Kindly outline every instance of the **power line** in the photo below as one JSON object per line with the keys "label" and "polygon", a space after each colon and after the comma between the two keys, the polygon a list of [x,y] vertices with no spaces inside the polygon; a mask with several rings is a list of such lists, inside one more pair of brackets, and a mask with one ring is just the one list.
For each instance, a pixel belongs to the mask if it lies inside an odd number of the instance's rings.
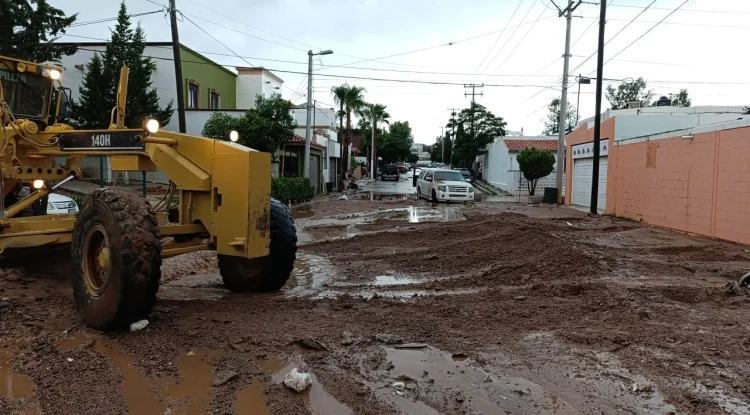
{"label": "power line", "polygon": [[[750,11],[746,11],[714,10],[704,10],[686,9],[682,9],[681,12],[687,12],[708,13],[712,13],[735,14],[750,14]],[[634,5],[618,4],[611,5],[615,7],[632,8],[643,8],[643,6]],[[664,8],[654,7],[653,10],[673,10],[669,8]]]}
{"label": "power line", "polygon": [[[515,34],[520,26],[521,25],[517,25],[514,29],[510,36],[506,40],[503,45],[493,57],[491,61],[490,61],[482,72],[483,73],[489,69],[492,64],[508,44]],[[527,11],[523,18],[522,17],[521,23],[523,24],[526,19],[535,5],[539,1],[537,0],[532,5]],[[498,71],[493,71],[494,74]]]}
{"label": "power line", "polygon": [[[628,27],[639,17],[648,10],[648,8],[654,4],[658,0],[652,0],[648,6],[642,10],[632,19],[614,35],[607,40],[604,44],[605,46],[624,31]],[[569,71],[569,73],[574,73],[589,60],[599,52],[595,51],[588,56],[585,60]],[[556,86],[560,82],[556,82],[556,83],[544,88],[533,95],[524,100],[523,103],[537,96],[547,90]]]}
{"label": "power line", "polygon": [[513,54],[517,49],[521,45],[528,35],[534,28],[546,10],[542,10],[537,19],[533,23],[529,29],[520,40],[513,49],[493,72],[493,73],[497,73],[497,72]]}
{"label": "power line", "polygon": [[[524,0],[520,0],[516,8],[510,18],[506,23],[504,27],[498,36],[489,50],[475,70],[475,73],[480,69],[504,33],[510,23],[513,19],[520,7]],[[507,44],[507,40],[503,45],[500,50]],[[493,62],[490,62],[489,66]]]}
{"label": "power line", "polygon": [[[603,63],[605,64],[618,56],[638,41],[644,37],[665,20],[673,14],[690,1],[691,0],[686,0],[679,5],[658,22],[641,35],[614,55],[608,59]],[[589,74],[596,72],[595,70]]]}
{"label": "power line", "polygon": [[[431,46],[385,56],[354,62],[342,65],[330,66],[326,69],[339,68],[343,68],[352,65],[367,62],[390,58],[429,50],[448,46],[452,46],[457,44],[474,40],[500,32],[500,30],[493,31],[478,35],[438,45]],[[516,26],[511,26],[507,28],[513,28],[533,23],[529,22],[527,23],[522,23]],[[549,19],[556,16],[549,16],[539,20]]]}

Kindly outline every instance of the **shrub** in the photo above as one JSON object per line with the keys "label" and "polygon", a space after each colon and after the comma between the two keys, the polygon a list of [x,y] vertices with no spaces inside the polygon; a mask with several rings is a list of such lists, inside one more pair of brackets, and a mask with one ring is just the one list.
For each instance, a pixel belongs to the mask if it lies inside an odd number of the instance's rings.
{"label": "shrub", "polygon": [[523,174],[527,181],[527,187],[529,194],[533,196],[534,194],[538,179],[545,177],[550,174],[553,170],[555,162],[555,157],[552,152],[544,151],[529,147],[520,152],[516,159]]}
{"label": "shrub", "polygon": [[273,178],[272,181],[271,194],[273,198],[277,199],[286,204],[292,203],[293,204],[299,203],[311,200],[315,194],[309,178],[299,177],[283,178]]}

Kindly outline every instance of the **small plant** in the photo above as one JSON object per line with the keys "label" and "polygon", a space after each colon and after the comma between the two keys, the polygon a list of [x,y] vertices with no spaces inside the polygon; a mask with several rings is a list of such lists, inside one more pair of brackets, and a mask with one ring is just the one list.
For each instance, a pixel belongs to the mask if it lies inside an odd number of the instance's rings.
{"label": "small plant", "polygon": [[550,174],[553,170],[555,162],[555,157],[551,152],[539,150],[535,148],[528,147],[519,153],[517,159],[520,169],[527,181],[527,187],[529,194],[533,197],[538,180]]}

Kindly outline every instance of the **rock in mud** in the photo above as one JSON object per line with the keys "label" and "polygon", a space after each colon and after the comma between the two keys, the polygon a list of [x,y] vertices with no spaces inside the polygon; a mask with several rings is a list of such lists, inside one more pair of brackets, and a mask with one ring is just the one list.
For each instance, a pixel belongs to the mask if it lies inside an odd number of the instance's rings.
{"label": "rock in mud", "polygon": [[312,379],[309,373],[301,372],[295,367],[286,375],[283,382],[285,386],[299,393],[303,392],[304,390],[312,384]]}
{"label": "rock in mud", "polygon": [[355,339],[354,335],[350,332],[344,332],[342,337],[343,337],[340,343],[341,345],[346,346],[352,345],[355,341]]}
{"label": "rock in mud", "polygon": [[149,325],[149,321],[145,319],[135,322],[130,325],[130,331],[133,332],[139,331],[144,329],[145,328]]}
{"label": "rock in mud", "polygon": [[315,340],[309,339],[299,339],[294,342],[304,348],[312,350],[321,351],[327,351],[328,349],[321,343]]}
{"label": "rock in mud", "polygon": [[375,336],[376,340],[382,343],[389,345],[402,344],[403,340],[399,337],[395,335],[391,334],[382,334],[382,333]]}
{"label": "rock in mud", "polygon": [[230,370],[222,370],[216,373],[215,378],[212,383],[212,386],[216,387],[224,385],[239,375],[235,372]]}

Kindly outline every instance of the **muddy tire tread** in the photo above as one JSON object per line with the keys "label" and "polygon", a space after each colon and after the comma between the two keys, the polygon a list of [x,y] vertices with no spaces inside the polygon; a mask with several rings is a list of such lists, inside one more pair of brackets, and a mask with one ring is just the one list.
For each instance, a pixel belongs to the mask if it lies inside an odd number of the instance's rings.
{"label": "muddy tire tread", "polygon": [[[130,190],[117,188],[103,188],[95,191],[89,195],[81,208],[73,234],[73,241],[71,249],[74,269],[72,282],[76,306],[87,325],[93,328],[103,330],[123,327],[146,316],[155,303],[160,281],[162,260],[161,253],[162,248],[158,224],[153,209],[148,201],[137,193]],[[110,248],[112,257],[119,256],[119,272],[113,269],[112,273],[120,282],[116,297],[118,304],[108,304],[94,316],[88,305],[92,299],[83,280],[83,250],[86,225],[102,220],[102,214],[108,214],[113,217],[118,229],[108,230],[111,245],[118,245],[117,250]],[[102,212],[102,202],[108,212]],[[120,243],[113,242],[114,238],[120,238]]]}
{"label": "muddy tire tread", "polygon": [[[282,288],[291,275],[296,257],[297,245],[296,228],[290,210],[280,201],[272,198],[270,212],[271,231],[270,240],[270,251],[269,256],[255,259],[225,255],[218,255],[218,265],[226,288],[233,292],[269,292],[276,291]],[[260,271],[260,277],[251,278],[251,273]]]}

